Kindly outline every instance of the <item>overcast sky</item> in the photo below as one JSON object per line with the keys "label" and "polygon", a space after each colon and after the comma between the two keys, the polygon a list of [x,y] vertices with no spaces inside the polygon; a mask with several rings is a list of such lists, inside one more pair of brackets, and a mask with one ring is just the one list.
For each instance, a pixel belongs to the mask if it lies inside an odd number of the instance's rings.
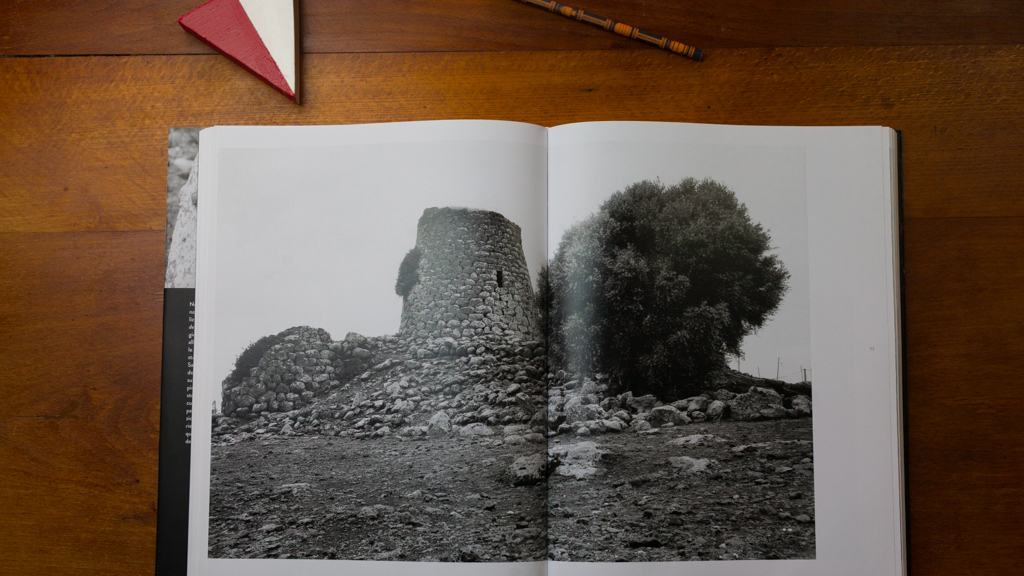
{"label": "overcast sky", "polygon": [[552,135],[549,205],[545,195],[547,171],[543,129],[515,124],[393,124],[387,135],[368,138],[352,130],[333,132],[325,127],[247,132],[220,151],[217,168],[215,331],[214,368],[220,379],[229,373],[236,357],[252,341],[300,324],[324,328],[337,340],[352,331],[371,336],[397,333],[403,300],[393,292],[399,263],[415,242],[417,222],[424,209],[437,206],[460,206],[498,211],[522,228],[525,254],[533,282],[548,253],[552,255],[565,228],[592,213],[611,194],[645,178],[672,184],[685,177],[712,178],[731,188],[748,208],[752,219],[768,229],[777,252],[791,274],[790,288],[780,309],[759,333],[744,340],[743,372],[774,377],[777,359],[781,360],[780,376],[789,381],[799,380],[801,366],[810,367],[805,173],[803,148],[714,146],[666,141],[643,143],[607,130],[600,143],[571,144]]}
{"label": "overcast sky", "polygon": [[[344,138],[321,138],[324,147],[273,147],[281,138],[263,138],[267,131],[254,132],[249,147],[222,149],[218,161],[215,344],[215,372],[221,380],[231,371],[236,357],[250,342],[300,324],[326,329],[336,341],[350,332],[373,336],[398,333],[403,299],[394,290],[400,260],[415,245],[417,221],[427,207],[455,206],[494,210],[521,226],[528,267],[533,280],[546,257],[545,136],[543,128],[505,123],[489,125],[498,136],[495,141],[483,141],[481,128],[466,123],[444,131],[423,123],[388,126],[393,134],[367,145],[367,137],[352,137],[363,143],[347,145]],[[323,127],[292,129],[291,135],[324,136]],[[317,139],[309,137],[296,140],[311,142]],[[411,142],[393,142],[400,137]]]}

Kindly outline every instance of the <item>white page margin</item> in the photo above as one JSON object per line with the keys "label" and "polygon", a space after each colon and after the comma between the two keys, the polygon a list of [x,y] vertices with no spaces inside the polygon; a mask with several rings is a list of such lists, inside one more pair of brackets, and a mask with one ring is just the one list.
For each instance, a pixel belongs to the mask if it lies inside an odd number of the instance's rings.
{"label": "white page margin", "polygon": [[[892,257],[893,253],[892,208],[887,183],[891,181],[888,129],[873,127],[833,128],[759,127],[609,122],[560,126],[549,131],[549,150],[575,143],[612,142],[652,142],[749,146],[804,146],[807,151],[807,173],[812,357],[815,363],[814,420],[816,558],[812,560],[763,560],[645,563],[550,563],[549,574],[610,576],[623,574],[776,575],[856,575],[901,574],[903,563],[899,534],[901,490],[898,470],[894,470],[901,440],[894,428],[898,381],[894,374],[896,353]],[[548,196],[553,199],[559,191],[551,189]],[[549,166],[549,173],[565,167]],[[548,238],[551,246],[559,239]]]}
{"label": "white page margin", "polygon": [[513,142],[545,142],[546,134],[543,128],[521,123],[478,121],[440,121],[332,127],[218,127],[201,132],[200,160],[203,174],[200,180],[197,261],[195,362],[192,431],[188,573],[192,576],[270,576],[300,574],[313,576],[338,574],[404,576],[456,576],[482,574],[489,576],[538,576],[546,574],[546,564],[542,562],[503,563],[387,562],[337,560],[308,560],[208,559],[209,496],[211,419],[206,411],[220,391],[220,378],[213,361],[217,265],[211,255],[217,252],[217,203],[220,174],[218,163],[220,151],[227,149],[254,148],[303,148],[363,144],[426,142],[450,140],[481,141],[504,138]]}

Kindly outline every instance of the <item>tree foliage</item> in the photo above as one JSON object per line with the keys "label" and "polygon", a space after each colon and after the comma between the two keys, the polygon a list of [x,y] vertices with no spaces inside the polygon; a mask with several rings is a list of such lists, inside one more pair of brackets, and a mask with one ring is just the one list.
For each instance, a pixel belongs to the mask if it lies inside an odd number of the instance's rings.
{"label": "tree foliage", "polygon": [[405,256],[401,262],[395,288],[396,294],[404,298],[407,297],[413,288],[419,282],[418,268],[422,255],[421,250],[417,247],[413,247]]}
{"label": "tree foliage", "polygon": [[540,330],[546,346],[547,343],[547,336],[549,332],[549,314],[553,304],[552,295],[548,278],[548,267],[543,265],[538,274],[538,288],[535,297],[534,308],[535,306],[535,314],[538,319]]}
{"label": "tree foliage", "polygon": [[284,341],[284,339],[280,334],[265,336],[256,341],[249,344],[238,357],[235,363],[235,367],[229,375],[228,380],[237,384],[242,382],[242,379],[249,376],[252,368],[256,367],[267,351],[275,345]]}
{"label": "tree foliage", "polygon": [[690,178],[672,186],[643,180],[610,197],[597,213],[567,230],[547,271],[549,344],[555,364],[585,374],[600,372],[609,375],[614,389],[653,394],[664,400],[685,396],[701,388],[715,373],[725,367],[726,355],[739,355],[743,337],[762,326],[779,305],[787,286],[788,272],[771,250],[769,233],[750,219],[746,208],[725,185],[709,180],[700,181]]}

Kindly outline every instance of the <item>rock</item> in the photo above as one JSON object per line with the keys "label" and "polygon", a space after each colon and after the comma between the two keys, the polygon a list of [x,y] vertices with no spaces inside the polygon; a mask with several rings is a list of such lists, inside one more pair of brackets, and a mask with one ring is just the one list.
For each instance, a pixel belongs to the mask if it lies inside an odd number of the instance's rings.
{"label": "rock", "polygon": [[624,408],[630,408],[629,402],[633,397],[632,392],[628,391],[615,397],[619,405]]}
{"label": "rock", "polygon": [[630,392],[629,396],[625,401],[626,404],[638,412],[646,412],[651,410],[660,403],[658,401],[653,395],[648,395],[637,397],[633,397]]}
{"label": "rock", "polygon": [[582,479],[597,473],[598,469],[597,465],[604,453],[594,441],[582,441],[572,444],[556,445],[549,448],[549,455],[555,464],[554,473],[562,476],[573,477],[577,479]]}
{"label": "rock", "polygon": [[803,395],[799,395],[792,398],[791,403],[792,409],[795,411],[798,417],[806,417],[812,415],[812,404],[811,399]]}
{"label": "rock", "polygon": [[812,519],[807,515],[805,514],[796,515],[793,519],[798,522],[803,523],[808,523],[812,522]]}
{"label": "rock", "polygon": [[695,434],[687,436],[676,438],[667,443],[671,445],[708,445],[712,443],[718,443],[725,442],[725,440],[712,434]]}
{"label": "rock", "polygon": [[432,436],[441,436],[449,434],[452,430],[450,419],[446,413],[442,411],[438,411],[429,420],[427,428],[427,433]]}
{"label": "rock", "polygon": [[721,401],[726,402],[735,398],[737,394],[728,390],[723,388],[716,391],[713,395],[715,399]]}
{"label": "rock", "polygon": [[612,414],[612,418],[617,418],[623,422],[627,424],[632,420],[632,418],[629,413],[625,410],[620,410]]}
{"label": "rock", "polygon": [[742,421],[751,421],[763,419],[762,410],[774,406],[782,408],[783,401],[781,395],[771,389],[756,387],[751,387],[747,393],[738,395],[728,402],[729,407],[732,418]]}
{"label": "rock", "polygon": [[511,424],[504,426],[503,431],[504,435],[523,435],[530,432],[529,426],[522,424]]}
{"label": "rock", "polygon": [[504,445],[518,445],[525,444],[526,440],[522,436],[516,435],[510,435],[504,437]]}
{"label": "rock", "polygon": [[651,430],[653,427],[649,421],[640,419],[635,419],[630,425],[630,429],[635,432],[640,433]]}
{"label": "rock", "polygon": [[630,548],[643,548],[647,547],[654,548],[659,548],[664,545],[658,538],[644,538],[642,539],[632,539],[627,542],[627,546]]}
{"label": "rock", "polygon": [[486,425],[478,422],[474,422],[466,425],[460,429],[460,433],[464,436],[490,436],[494,434],[494,431]]}
{"label": "rock", "polygon": [[428,435],[428,428],[425,426],[421,426],[417,427],[407,427],[400,430],[400,435],[404,436],[417,438],[424,437]]}
{"label": "rock", "polygon": [[517,458],[509,467],[509,474],[512,476],[514,485],[519,486],[535,484],[545,480],[548,472],[548,458],[543,454],[532,454]]}
{"label": "rock", "polygon": [[726,403],[720,400],[714,400],[709,404],[705,413],[706,420],[712,422],[716,422],[720,420],[725,416],[725,412],[727,407]]}
{"label": "rock", "polygon": [[653,408],[648,419],[649,424],[653,427],[660,427],[668,423],[675,425],[686,424],[690,423],[690,419],[683,413],[671,406],[666,405]]}
{"label": "rock", "polygon": [[468,546],[459,550],[458,561],[463,562],[481,562],[481,554],[483,554],[483,547],[475,545],[473,546]]}
{"label": "rock", "polygon": [[566,422],[570,424],[591,420],[604,418],[604,411],[598,404],[585,404],[583,398],[576,396],[566,402],[563,410],[566,416]]}
{"label": "rock", "polygon": [[706,412],[708,406],[710,402],[706,397],[700,396],[692,399],[691,398],[687,408],[687,412],[691,412],[695,411]]}
{"label": "rock", "polygon": [[685,474],[690,474],[704,472],[711,466],[713,461],[707,458],[693,458],[685,456],[670,457],[669,462],[671,466],[678,469]]}
{"label": "rock", "polygon": [[621,432],[626,428],[626,424],[621,420],[617,418],[610,419],[601,421],[606,430],[614,432]]}
{"label": "rock", "polygon": [[563,412],[548,410],[547,415],[547,424],[548,428],[552,429],[556,429],[565,424],[566,417]]}
{"label": "rock", "polygon": [[760,414],[765,419],[781,419],[787,417],[787,410],[781,406],[775,405],[771,405],[760,410]]}

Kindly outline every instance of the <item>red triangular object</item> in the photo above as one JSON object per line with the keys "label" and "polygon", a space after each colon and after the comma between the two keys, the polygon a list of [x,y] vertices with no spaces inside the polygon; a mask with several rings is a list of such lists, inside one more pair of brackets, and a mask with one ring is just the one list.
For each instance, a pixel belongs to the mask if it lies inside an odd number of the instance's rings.
{"label": "red triangular object", "polygon": [[178,22],[187,31],[231,60],[279,91],[293,101],[298,102],[296,95],[288,84],[246,13],[239,0],[211,0],[182,16]]}

